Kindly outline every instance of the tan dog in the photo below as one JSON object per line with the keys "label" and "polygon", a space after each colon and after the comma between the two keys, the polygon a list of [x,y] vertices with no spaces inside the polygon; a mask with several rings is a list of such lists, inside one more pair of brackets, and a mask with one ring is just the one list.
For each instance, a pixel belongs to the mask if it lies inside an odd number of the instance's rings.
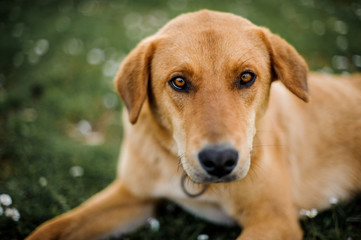
{"label": "tan dog", "polygon": [[[157,33],[141,42],[124,61],[116,77],[115,85],[129,112],[124,119],[125,137],[122,145],[118,179],[109,187],[79,207],[40,226],[28,239],[95,239],[115,233],[126,232],[144,223],[152,214],[154,206],[159,198],[171,199],[192,212],[211,221],[228,224],[234,222],[244,227],[239,240],[252,239],[302,239],[302,232],[298,220],[300,209],[327,208],[331,197],[348,199],[361,188],[361,75],[339,77],[317,74],[308,74],[306,63],[292,47],[281,38],[235,15],[204,10],[199,12],[182,15],[170,22]],[[182,177],[183,172],[188,177],[187,185]],[[308,94],[307,77],[312,96]],[[204,193],[196,197],[190,193]]]}

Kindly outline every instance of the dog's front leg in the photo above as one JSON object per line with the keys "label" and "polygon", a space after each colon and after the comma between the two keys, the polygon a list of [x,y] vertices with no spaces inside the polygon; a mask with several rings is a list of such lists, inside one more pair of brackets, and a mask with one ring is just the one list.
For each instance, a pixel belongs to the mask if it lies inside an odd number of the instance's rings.
{"label": "dog's front leg", "polygon": [[269,204],[265,204],[265,206],[255,205],[249,209],[245,210],[247,216],[242,218],[243,225],[242,223],[243,230],[241,234],[237,240],[301,240],[303,235],[299,222],[296,215],[295,210],[290,207],[288,208],[286,204],[281,205],[277,205],[277,207],[273,207]]}
{"label": "dog's front leg", "polygon": [[69,212],[44,223],[33,232],[26,240],[45,240],[50,239],[55,240],[70,240],[93,239],[97,239],[111,234],[127,232],[137,227],[145,222],[147,218],[152,215],[154,202],[150,199],[137,197],[128,190],[120,180],[117,180],[107,188],[90,199],[82,205]]}
{"label": "dog's front leg", "polygon": [[[267,223],[264,222],[257,225],[249,226],[244,228],[242,233],[237,240],[263,240],[267,239],[268,240],[302,240],[302,233],[299,228],[295,228],[291,226],[289,222]],[[282,226],[279,225],[282,224]]]}

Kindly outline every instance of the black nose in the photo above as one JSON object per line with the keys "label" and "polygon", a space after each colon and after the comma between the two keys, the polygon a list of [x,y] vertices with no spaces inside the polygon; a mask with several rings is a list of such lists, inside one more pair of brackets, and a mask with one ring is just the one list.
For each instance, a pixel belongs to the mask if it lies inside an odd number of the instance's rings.
{"label": "black nose", "polygon": [[217,176],[219,178],[223,177],[229,174],[234,169],[237,164],[238,160],[238,152],[232,148],[228,148],[216,146],[214,147],[207,147],[202,150],[198,155],[199,160],[204,170],[208,173],[213,176]]}

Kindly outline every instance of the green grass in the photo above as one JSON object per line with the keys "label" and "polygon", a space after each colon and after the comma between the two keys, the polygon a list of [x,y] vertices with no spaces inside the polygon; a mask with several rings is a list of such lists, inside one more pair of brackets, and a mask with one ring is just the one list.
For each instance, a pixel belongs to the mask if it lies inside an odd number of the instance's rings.
{"label": "green grass", "polygon": [[[335,72],[353,72],[361,70],[361,4],[356,1],[341,1],[283,0],[279,1],[259,0],[218,1],[212,0],[188,1],[184,0],[154,1],[84,1],[49,1],[3,0],[0,4],[0,32],[1,36],[0,75],[0,193],[9,194],[13,200],[12,206],[19,210],[21,217],[17,222],[0,214],[0,239],[22,239],[41,222],[73,208],[109,184],[116,176],[116,164],[122,137],[122,124],[120,120],[121,104],[113,90],[112,79],[121,60],[142,38],[153,33],[169,19],[181,13],[204,8],[232,12],[247,17],[256,24],[266,26],[286,39],[307,59],[311,69]],[[212,225],[186,213],[172,203],[164,202],[157,211],[161,230],[154,232],[147,225],[122,239],[196,239],[200,233],[208,234],[211,239],[234,239],[241,231],[239,227],[229,228]],[[361,200],[359,196],[352,203],[342,203],[327,211],[321,213],[315,218],[302,221],[306,239],[361,239]],[[79,177],[71,176],[70,169],[79,165],[85,173]],[[98,136],[87,136],[89,123]]]}

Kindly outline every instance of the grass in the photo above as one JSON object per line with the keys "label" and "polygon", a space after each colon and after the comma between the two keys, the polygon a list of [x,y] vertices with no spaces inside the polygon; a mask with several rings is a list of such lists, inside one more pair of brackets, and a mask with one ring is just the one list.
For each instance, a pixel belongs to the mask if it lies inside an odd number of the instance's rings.
{"label": "grass", "polygon": [[[204,8],[232,12],[247,17],[256,24],[266,26],[286,39],[307,59],[311,69],[333,72],[353,72],[361,70],[361,4],[355,0],[326,2],[309,0],[297,1],[239,0],[221,2],[213,0],[188,1],[184,0],[154,1],[89,1],[83,0],[45,1],[5,0],[0,3],[1,54],[0,59],[0,194],[9,194],[13,201],[11,206],[19,210],[21,217],[19,222],[0,214],[0,239],[21,239],[42,222],[73,208],[109,184],[116,176],[116,164],[122,136],[122,128],[120,117],[122,106],[113,89],[112,79],[121,60],[142,38],[153,33],[169,19],[181,13]],[[212,225],[186,213],[172,203],[166,201],[157,209],[160,231],[152,231],[148,225],[120,239],[196,239],[199,234],[208,234],[211,239],[234,239],[241,231],[239,227],[229,228]],[[305,239],[361,239],[361,200],[359,196],[350,203],[341,203],[311,219],[301,221],[305,234]]]}

